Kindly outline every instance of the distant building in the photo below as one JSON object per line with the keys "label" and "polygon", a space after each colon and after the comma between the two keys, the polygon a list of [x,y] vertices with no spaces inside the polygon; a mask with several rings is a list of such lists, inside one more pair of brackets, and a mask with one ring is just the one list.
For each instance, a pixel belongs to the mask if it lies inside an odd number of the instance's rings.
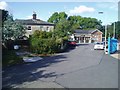
{"label": "distant building", "polygon": [[53,30],[55,25],[51,23],[43,21],[39,19],[37,19],[37,14],[35,13],[33,13],[33,18],[31,19],[17,19],[14,21],[19,22],[20,22],[27,27],[26,34],[24,34],[28,37],[33,34],[35,30],[40,30],[49,32],[49,31]]}
{"label": "distant building", "polygon": [[98,42],[102,42],[102,35],[103,33],[99,30],[98,29],[92,30],[82,30],[78,29],[74,31],[75,39],[78,43],[87,43]]}

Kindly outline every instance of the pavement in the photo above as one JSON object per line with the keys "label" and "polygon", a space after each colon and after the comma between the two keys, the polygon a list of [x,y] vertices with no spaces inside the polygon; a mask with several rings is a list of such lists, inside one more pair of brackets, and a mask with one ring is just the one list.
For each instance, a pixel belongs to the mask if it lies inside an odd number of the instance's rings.
{"label": "pavement", "polygon": [[11,66],[11,67],[3,69],[2,73],[3,77],[2,78],[3,84],[3,88],[7,87],[18,88],[68,88],[66,89],[71,88],[118,88],[118,63],[119,61],[115,58],[112,57],[108,55],[105,55],[103,50],[94,50],[93,48],[93,44],[81,44],[83,45],[79,45],[74,49],[69,50],[63,53],[60,53],[53,56],[43,58],[43,60],[42,61],[38,61],[34,63],[26,63],[22,65]]}
{"label": "pavement", "polygon": [[118,51],[112,54],[110,54],[112,57],[117,59],[120,60],[120,50],[118,50]]}

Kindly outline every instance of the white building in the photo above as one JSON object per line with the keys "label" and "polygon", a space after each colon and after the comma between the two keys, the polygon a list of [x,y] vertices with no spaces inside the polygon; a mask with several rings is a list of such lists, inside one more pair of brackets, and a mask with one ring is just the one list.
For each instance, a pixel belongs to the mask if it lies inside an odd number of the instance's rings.
{"label": "white building", "polygon": [[49,32],[49,31],[53,30],[55,25],[51,23],[44,21],[43,21],[39,19],[37,19],[37,14],[35,13],[33,13],[33,18],[31,19],[17,19],[14,21],[19,22],[21,23],[27,27],[26,34],[25,34],[28,38],[29,36],[30,35],[34,33],[34,31],[39,30],[45,31]]}

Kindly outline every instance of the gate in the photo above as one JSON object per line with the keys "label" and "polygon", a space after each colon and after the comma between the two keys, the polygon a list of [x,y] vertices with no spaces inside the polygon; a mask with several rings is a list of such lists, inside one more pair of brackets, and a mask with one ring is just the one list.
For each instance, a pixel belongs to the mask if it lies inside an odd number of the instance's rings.
{"label": "gate", "polygon": [[111,54],[116,52],[117,51],[117,47],[118,43],[117,45],[118,41],[118,40],[114,38],[110,38],[109,36],[108,41],[108,54]]}

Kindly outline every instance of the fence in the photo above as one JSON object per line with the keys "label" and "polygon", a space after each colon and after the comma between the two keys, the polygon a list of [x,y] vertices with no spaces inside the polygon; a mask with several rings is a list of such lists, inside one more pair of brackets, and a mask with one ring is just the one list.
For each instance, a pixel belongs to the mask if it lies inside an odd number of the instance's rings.
{"label": "fence", "polygon": [[108,54],[111,54],[116,52],[117,50],[118,40],[114,38],[110,38],[109,36],[108,41]]}

